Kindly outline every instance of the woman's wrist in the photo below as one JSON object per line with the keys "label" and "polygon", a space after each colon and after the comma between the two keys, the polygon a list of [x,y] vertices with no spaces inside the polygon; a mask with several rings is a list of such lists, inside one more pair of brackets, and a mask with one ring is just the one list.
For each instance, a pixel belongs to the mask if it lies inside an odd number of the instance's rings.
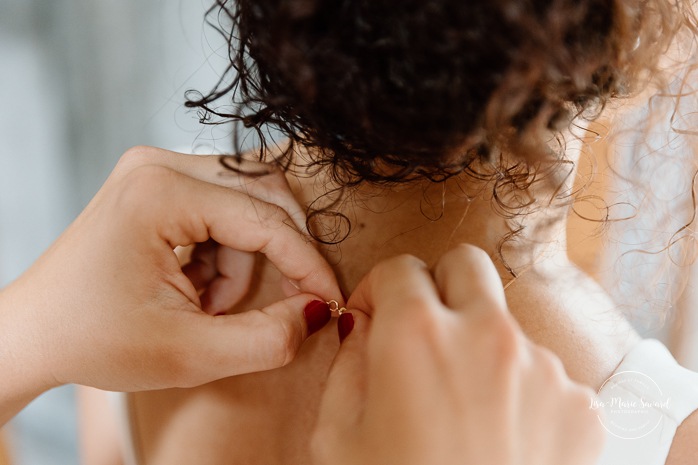
{"label": "woman's wrist", "polygon": [[50,368],[51,362],[44,349],[47,345],[40,330],[40,321],[36,320],[32,307],[30,296],[21,290],[21,284],[15,283],[0,291],[0,372],[2,379],[0,386],[0,426],[8,421],[37,396],[59,384],[55,379]]}

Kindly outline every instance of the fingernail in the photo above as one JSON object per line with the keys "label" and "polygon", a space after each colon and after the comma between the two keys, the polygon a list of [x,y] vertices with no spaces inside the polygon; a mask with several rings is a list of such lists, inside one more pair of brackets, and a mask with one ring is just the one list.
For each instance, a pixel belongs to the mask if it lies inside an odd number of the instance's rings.
{"label": "fingernail", "polygon": [[345,312],[340,315],[338,319],[338,329],[340,344],[349,335],[352,330],[354,326],[354,318],[351,313]]}
{"label": "fingernail", "polygon": [[308,329],[308,335],[312,334],[324,327],[331,318],[331,312],[327,303],[319,300],[314,300],[307,304],[304,310],[304,313]]}

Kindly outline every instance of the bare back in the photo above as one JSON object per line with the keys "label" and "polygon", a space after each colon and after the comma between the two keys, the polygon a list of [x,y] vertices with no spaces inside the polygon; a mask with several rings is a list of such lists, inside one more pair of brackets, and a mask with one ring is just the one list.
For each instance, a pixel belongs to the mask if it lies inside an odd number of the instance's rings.
{"label": "bare back", "polygon": [[[194,389],[181,389],[131,394],[130,403],[135,446],[142,464],[309,464],[308,444],[328,370],[338,347],[335,321],[310,338],[292,363],[281,369],[222,380]],[[596,283],[568,261],[563,241],[538,258],[506,288],[510,310],[530,338],[559,355],[572,378],[597,387],[609,376],[637,337],[614,310],[613,305]],[[443,195],[442,211],[437,220],[424,211],[429,193],[407,188],[384,195],[373,192],[357,197],[344,212],[351,218],[353,232],[345,241],[326,250],[329,260],[333,263],[344,291],[350,293],[363,275],[379,260],[402,253],[410,253],[430,264],[456,243],[470,242],[494,254],[506,221],[491,211],[490,203],[485,201],[463,201],[463,197]],[[236,310],[261,307],[282,297],[278,272],[269,263],[259,263],[257,286]],[[305,202],[313,201],[324,186],[317,186],[318,179],[292,179],[291,184],[298,197]],[[511,256],[525,260],[531,251],[513,252]],[[500,263],[501,272],[506,282],[507,273]]]}

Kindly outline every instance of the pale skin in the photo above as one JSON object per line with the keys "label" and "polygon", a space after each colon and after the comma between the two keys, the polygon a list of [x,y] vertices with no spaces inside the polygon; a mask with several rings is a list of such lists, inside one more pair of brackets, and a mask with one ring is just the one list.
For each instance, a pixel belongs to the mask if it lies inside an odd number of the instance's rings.
{"label": "pale skin", "polygon": [[[3,422],[39,393],[58,385],[73,382],[109,390],[156,389],[166,387],[192,387],[225,377],[280,368],[299,356],[298,350],[319,323],[308,317],[309,302],[341,292],[330,268],[304,234],[297,207],[282,178],[269,169],[263,178],[249,179],[220,170],[216,157],[195,158],[144,147],[129,151],[90,205],[35,265],[0,294],[0,323],[2,342],[0,408]],[[511,465],[524,461],[551,465],[573,452],[568,448],[538,447],[552,437],[572,443],[575,463],[585,464],[597,454],[602,433],[585,404],[592,392],[568,379],[555,355],[527,341],[508,312],[498,274],[484,252],[471,246],[462,246],[440,258],[431,276],[424,263],[408,255],[376,266],[353,296],[351,306],[376,316],[376,330],[394,327],[390,320],[403,322],[395,327],[427,343],[415,345],[425,357],[413,366],[428,370],[436,383],[427,389],[439,391],[439,376],[454,376],[453,405],[468,406],[472,397],[486,393],[493,408],[470,408],[454,415],[449,403],[442,404],[450,414],[437,409],[428,425],[413,419],[413,428],[392,436],[395,445],[372,459],[337,450],[335,458],[345,463],[383,463],[391,457],[405,464],[404,454],[424,461],[463,460]],[[456,344],[451,359],[437,371],[429,358],[440,354],[429,345],[439,341],[420,337],[421,327],[409,326],[437,314],[468,315],[443,328],[467,336],[472,354],[490,355],[468,365],[469,374],[485,380],[484,386],[458,382],[465,367]],[[254,284],[252,253],[262,253],[278,272],[276,287],[287,295],[265,306],[231,315],[220,315],[219,308],[236,304]],[[375,378],[369,371],[346,372],[364,348],[379,358],[382,352],[362,343],[369,320],[356,312],[357,328],[330,375],[337,387],[344,390],[347,376],[360,383]],[[412,439],[437,430],[462,432],[469,440],[452,442],[447,455],[428,440],[420,445]],[[323,411],[324,424],[334,425],[331,413],[347,407],[340,391],[330,388]],[[182,269],[173,248],[193,243],[202,244]],[[425,407],[413,397],[428,394],[423,389],[392,400],[394,411],[407,402],[419,411]],[[364,425],[384,431],[391,422],[368,404],[364,410],[378,415]],[[468,267],[473,275],[470,290],[457,285],[461,267]],[[546,409],[531,416],[531,400],[537,398],[543,389]],[[408,379],[415,373],[393,367],[387,373]],[[410,337],[396,337],[394,348],[410,347]],[[490,445],[504,442],[510,446],[494,454]],[[471,426],[485,422],[492,428],[479,432]],[[321,448],[316,451],[327,459],[335,463]],[[260,164],[247,164],[260,169],[268,169]],[[375,338],[385,347],[386,338]]]}
{"label": "pale skin", "polygon": [[339,328],[346,327],[345,319],[355,322],[352,331],[345,339],[331,370],[311,448],[315,464],[345,465],[398,463],[402,465],[443,464],[593,464],[602,444],[603,434],[595,414],[586,407],[593,391],[569,380],[558,358],[548,351],[527,341],[506,309],[506,302],[499,275],[485,252],[470,245],[460,245],[443,255],[431,271],[423,262],[407,254],[380,263],[360,282],[348,303],[349,308],[367,309],[371,318],[358,311],[340,317]]}
{"label": "pale skin", "polygon": [[[298,205],[277,197],[271,186],[284,178],[271,175],[262,190],[259,183],[245,187],[246,194],[239,191],[246,181],[236,176],[217,177],[217,161],[136,149],[125,155],[106,183],[83,213],[39,260],[22,277],[0,292],[0,371],[4,375],[0,396],[0,425],[4,423],[41,392],[62,384],[76,383],[112,390],[135,390],[193,386],[231,375],[275,368],[290,362],[309,332],[303,309],[309,303],[335,294],[338,288],[332,270],[294,223]],[[253,272],[246,255],[256,252],[265,253],[299,289],[295,295],[239,315],[214,317],[215,306],[239,301],[228,281],[248,282]],[[216,273],[211,276],[204,262],[181,269],[173,247],[211,240],[221,244],[213,251]]]}
{"label": "pale skin", "polygon": [[[307,463],[311,460],[309,442],[325,388],[327,375],[338,347],[336,328],[326,328],[306,343],[293,363],[279,370],[223,380],[192,390],[175,390],[135,394],[130,398],[139,455],[147,464],[221,463],[224,459],[236,463]],[[506,288],[507,307],[529,339],[559,356],[567,373],[572,379],[596,390],[639,339],[596,282],[569,261],[565,241],[566,218],[564,214],[555,217],[542,213],[527,216],[524,220],[528,231],[536,231],[534,238],[523,234],[505,250],[507,259],[515,268],[526,270]],[[487,188],[456,179],[442,187],[413,186],[390,190],[362,186],[342,210],[351,220],[355,232],[338,247],[328,247],[325,251],[337,274],[343,291],[349,296],[363,277],[380,261],[405,253],[416,255],[431,268],[445,252],[460,243],[474,244],[495,258],[499,239],[509,231],[503,218],[493,211]],[[236,310],[262,305],[283,295],[277,286],[277,270],[264,264],[259,270],[259,284]],[[678,430],[667,464],[682,464],[698,452],[690,439],[697,434],[695,412]],[[301,204],[308,204],[327,191],[326,179],[288,175],[290,184]],[[424,217],[425,206],[436,205],[437,215],[444,212],[436,222]],[[508,283],[512,278],[499,261],[494,261],[502,281]],[[464,202],[463,185],[470,194],[470,202]],[[196,446],[181,447],[185,441]]]}

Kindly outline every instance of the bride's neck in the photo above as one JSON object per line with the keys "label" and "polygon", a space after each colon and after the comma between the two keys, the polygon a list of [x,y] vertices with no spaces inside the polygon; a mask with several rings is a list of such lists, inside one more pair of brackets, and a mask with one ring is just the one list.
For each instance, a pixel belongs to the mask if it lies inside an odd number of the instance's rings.
{"label": "bride's neck", "polygon": [[[558,178],[568,180],[561,183],[551,177],[521,192],[520,202],[527,204],[532,197],[537,201],[508,215],[499,204],[513,199],[493,198],[493,183],[480,182],[464,177],[438,184],[423,183],[392,188],[363,186],[351,192],[333,210],[346,216],[351,227],[348,237],[335,245],[324,246],[324,251],[334,267],[345,294],[349,296],[361,278],[379,261],[403,253],[415,255],[432,266],[444,252],[457,244],[466,242],[480,247],[489,253],[497,266],[505,286],[510,310],[529,337],[559,354],[572,378],[597,387],[608,377],[637,337],[599,286],[569,261],[566,252],[566,191],[574,173],[567,173]],[[319,177],[299,179],[296,185],[302,201],[311,202],[327,191],[326,181]],[[337,231],[336,217],[328,216],[322,226],[327,231]]]}
{"label": "bride's neck", "polygon": [[[526,189],[499,183],[496,188],[497,179],[477,180],[470,175],[462,175],[441,183],[425,182],[390,187],[365,185],[346,192],[343,201],[328,211],[344,214],[346,222],[338,222],[338,216],[320,215],[318,231],[326,231],[341,236],[348,233],[347,237],[335,245],[326,246],[325,250],[331,262],[335,263],[346,291],[350,292],[363,274],[380,259],[403,253],[412,253],[431,265],[445,252],[459,243],[470,243],[487,251],[496,263],[505,284],[521,273],[543,265],[549,257],[564,257],[566,207],[551,201],[551,193],[559,196],[561,182],[548,178],[542,178]],[[311,202],[327,192],[327,181],[320,176],[300,180],[300,193],[304,201]]]}

